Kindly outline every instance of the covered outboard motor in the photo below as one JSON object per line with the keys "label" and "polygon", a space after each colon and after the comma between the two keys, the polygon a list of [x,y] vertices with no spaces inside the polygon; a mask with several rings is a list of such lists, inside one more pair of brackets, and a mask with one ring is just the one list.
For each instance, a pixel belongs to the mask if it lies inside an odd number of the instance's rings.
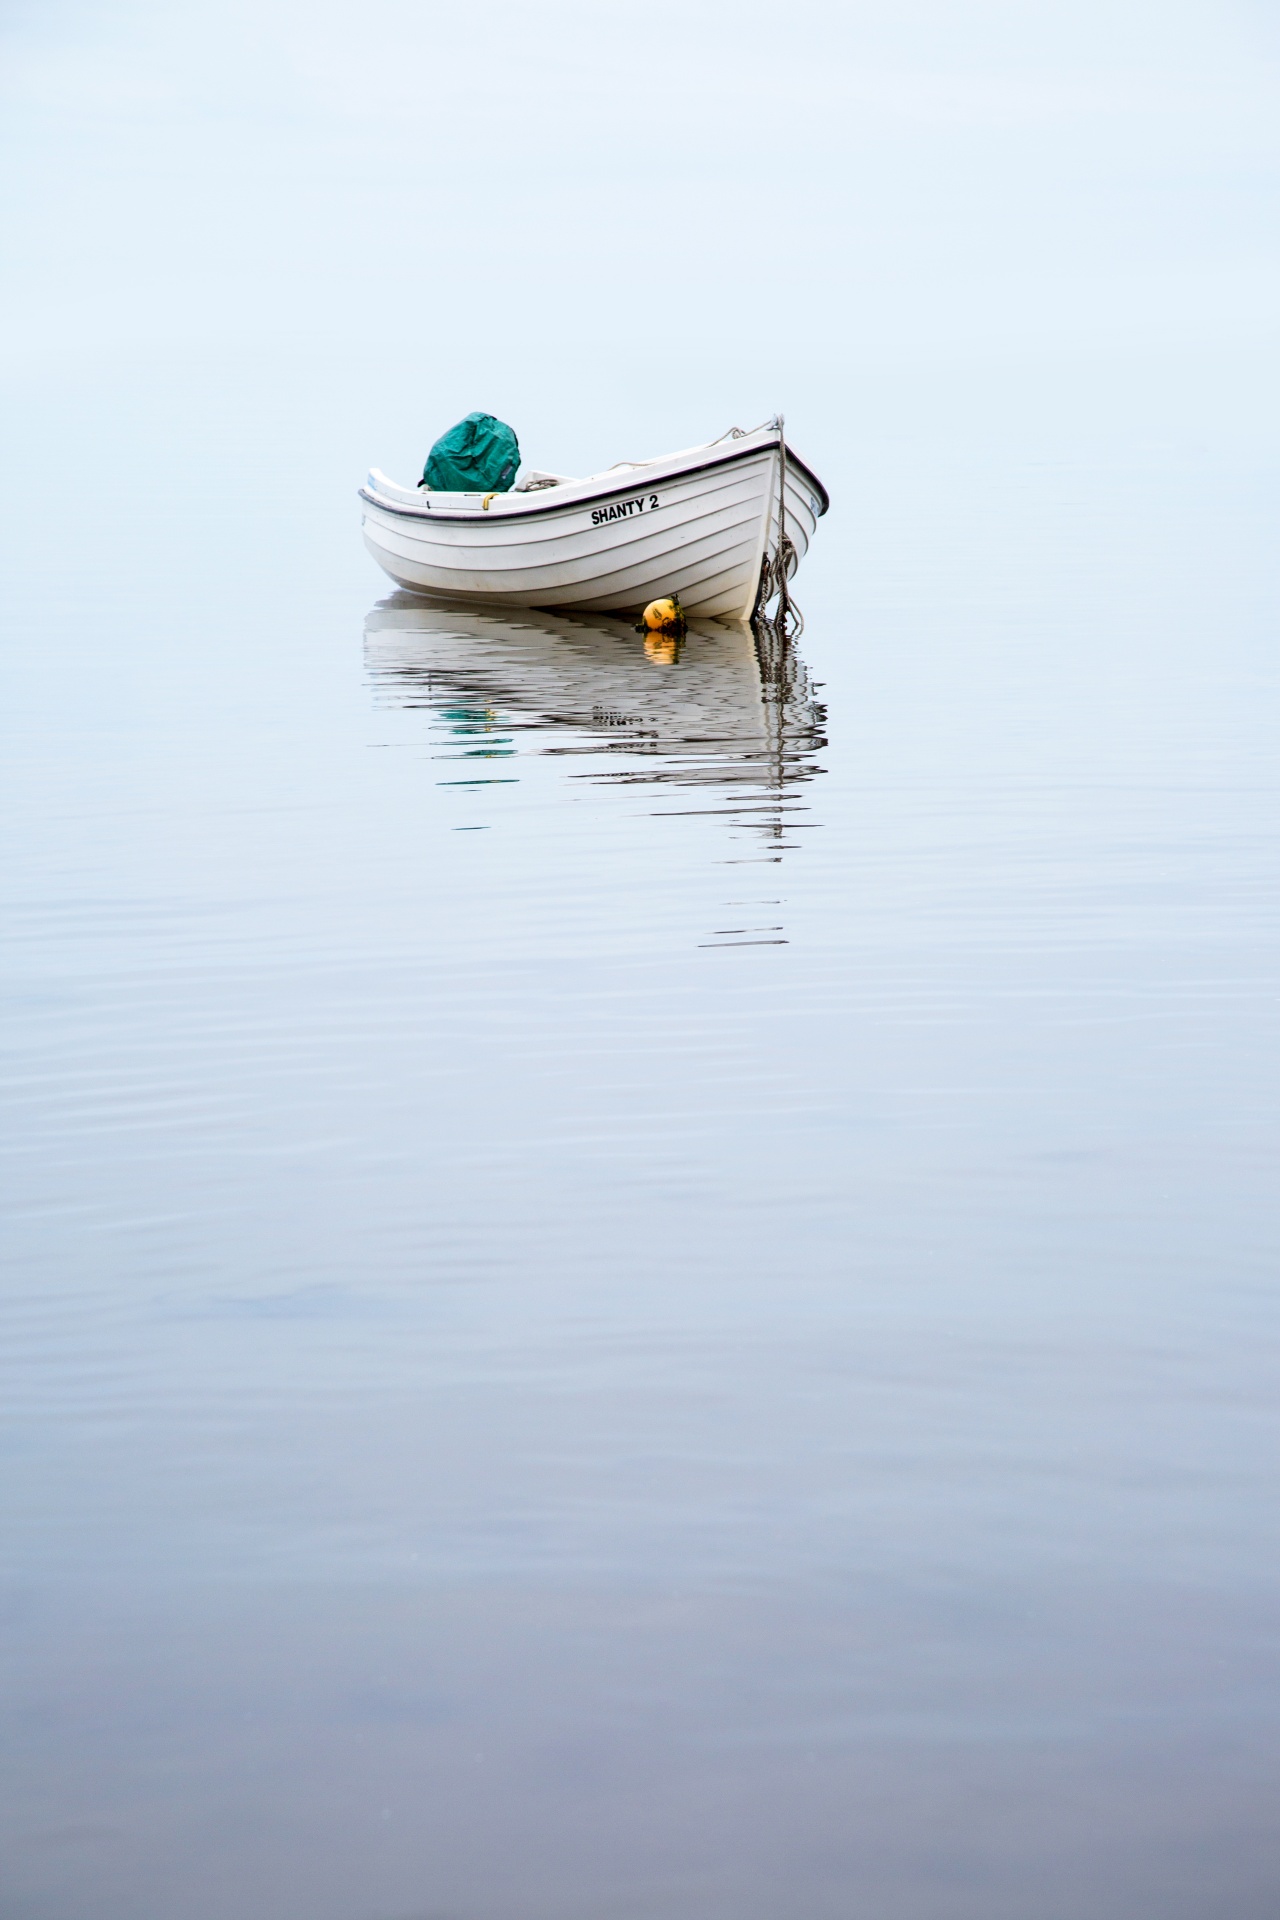
{"label": "covered outboard motor", "polygon": [[437,440],[430,451],[419,486],[442,491],[492,493],[505,492],[511,489],[520,464],[520,451],[514,430],[488,413],[472,412]]}

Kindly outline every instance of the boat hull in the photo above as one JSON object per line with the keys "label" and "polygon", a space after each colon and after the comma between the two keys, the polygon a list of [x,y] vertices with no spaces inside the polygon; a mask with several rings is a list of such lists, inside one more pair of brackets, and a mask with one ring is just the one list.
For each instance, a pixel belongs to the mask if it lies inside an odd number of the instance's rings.
{"label": "boat hull", "polygon": [[[480,496],[411,494],[374,473],[362,493],[365,543],[380,566],[402,589],[518,607],[610,612],[636,611],[655,598],[675,592],[690,615],[746,620],[753,612],[764,557],[777,533],[780,455],[777,434],[758,434],[535,493]],[[806,466],[787,451],[786,530],[801,560],[827,502],[825,491]]]}

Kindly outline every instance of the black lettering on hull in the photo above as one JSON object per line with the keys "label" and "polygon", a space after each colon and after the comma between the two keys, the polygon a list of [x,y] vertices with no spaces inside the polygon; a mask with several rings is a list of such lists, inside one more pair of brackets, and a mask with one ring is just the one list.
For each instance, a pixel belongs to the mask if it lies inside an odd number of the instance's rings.
{"label": "black lettering on hull", "polygon": [[641,496],[592,510],[591,525],[597,527],[617,520],[628,519],[635,515],[654,510],[660,505],[658,495],[654,494],[647,497]]}

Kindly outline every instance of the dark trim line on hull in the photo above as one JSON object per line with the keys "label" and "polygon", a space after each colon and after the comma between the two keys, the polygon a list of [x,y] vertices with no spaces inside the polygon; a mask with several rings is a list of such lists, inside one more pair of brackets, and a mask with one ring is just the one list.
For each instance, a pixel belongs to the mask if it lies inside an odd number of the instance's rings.
{"label": "dark trim line on hull", "polygon": [[[548,502],[542,506],[508,510],[483,521],[475,512],[455,513],[423,507],[413,507],[387,501],[362,486],[358,489],[359,497],[383,511],[399,517],[469,524],[494,525],[518,518],[547,518],[556,513],[576,511],[628,496],[769,452],[771,444],[734,452],[642,482],[636,476],[645,469],[639,469],[625,482],[620,481],[607,489],[568,501]],[[819,518],[828,511],[830,503],[827,491],[820,479],[787,447],[788,470],[801,474],[816,491],[820,501]]]}

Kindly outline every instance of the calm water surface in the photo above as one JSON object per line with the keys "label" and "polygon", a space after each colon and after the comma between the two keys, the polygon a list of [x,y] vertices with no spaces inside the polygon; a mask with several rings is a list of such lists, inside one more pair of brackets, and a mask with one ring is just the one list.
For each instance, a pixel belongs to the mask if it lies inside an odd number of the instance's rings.
{"label": "calm water surface", "polygon": [[3,1793],[0,1906],[6,1920],[778,1920],[1265,1919],[1280,1897],[1276,1537],[1277,676],[1268,471],[1246,456],[1062,443],[871,452],[847,473],[810,568],[805,637],[787,654],[714,624],[655,649],[619,621],[453,613],[380,592],[345,489],[266,536],[225,464],[201,484],[230,565],[195,584],[196,532],[160,505],[152,553],[131,552],[123,500],[79,571],[58,570],[31,508],[6,659]]}

